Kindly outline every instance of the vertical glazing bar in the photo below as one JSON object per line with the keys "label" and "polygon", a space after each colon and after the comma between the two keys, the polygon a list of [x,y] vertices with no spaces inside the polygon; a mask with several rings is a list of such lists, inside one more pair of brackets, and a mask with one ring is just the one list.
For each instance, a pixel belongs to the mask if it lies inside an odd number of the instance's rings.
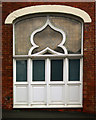
{"label": "vertical glazing bar", "polygon": [[68,79],[69,75],[68,77],[69,73],[68,71],[69,71],[68,58],[65,58],[64,62],[65,60],[64,64],[65,62],[64,67],[64,69],[65,73],[64,71],[65,81],[65,106],[67,106],[68,98],[68,84],[67,86],[68,81],[69,77]]}
{"label": "vertical glazing bar", "polygon": [[64,98],[63,102],[64,100],[64,106],[65,104],[66,100],[65,102],[66,96],[66,71],[65,67],[66,63],[65,59],[63,59],[63,82],[65,83],[64,86],[64,90],[63,88],[64,92],[64,96],[63,100]]}
{"label": "vertical glazing bar", "polygon": [[13,108],[15,106],[15,102],[16,96],[15,98],[16,94],[16,84],[15,86],[16,80],[16,61],[17,60],[13,59]]}
{"label": "vertical glazing bar", "polygon": [[46,98],[47,96],[47,107],[49,104],[49,98],[50,90],[49,86],[50,76],[50,59],[48,57],[46,60],[46,70],[45,77],[46,75],[45,79],[46,78],[47,89],[47,93]]}
{"label": "vertical glazing bar", "polygon": [[[80,102],[83,107],[82,103],[83,105],[83,58],[81,58],[80,61],[80,83],[81,81],[80,90]],[[83,40],[84,28],[84,23],[82,21],[82,33],[81,46],[81,54],[83,54]]]}
{"label": "vertical glazing bar", "polygon": [[31,106],[31,91],[32,93],[31,88],[31,79],[32,81],[31,76],[32,72],[31,65],[31,60],[32,59],[28,58],[27,63],[27,75],[28,87],[28,105]]}
{"label": "vertical glazing bar", "polygon": [[[15,102],[16,96],[15,98],[16,92],[16,87],[15,89],[16,85],[15,87],[16,77],[16,61],[17,60],[13,59],[13,108],[15,106]],[[14,29],[15,25],[13,23],[13,57],[15,54],[15,36],[14,32],[16,31],[14,31],[15,27]]]}
{"label": "vertical glazing bar", "polygon": [[80,90],[80,102],[82,106],[83,100],[83,58],[81,58],[80,61],[80,83],[81,81]]}

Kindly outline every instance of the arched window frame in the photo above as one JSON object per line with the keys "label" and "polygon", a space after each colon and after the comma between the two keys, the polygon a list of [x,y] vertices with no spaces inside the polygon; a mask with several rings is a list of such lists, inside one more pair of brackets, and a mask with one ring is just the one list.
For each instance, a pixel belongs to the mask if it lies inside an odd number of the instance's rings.
{"label": "arched window frame", "polygon": [[[13,102],[14,106],[12,107],[17,108],[40,108],[44,107],[47,108],[59,108],[57,107],[66,108],[71,108],[69,107],[78,108],[83,107],[82,103],[83,99],[83,67],[83,21],[82,24],[82,32],[81,49],[81,54],[66,54],[68,53],[61,55],[56,54],[54,55],[44,55],[42,54],[44,51],[41,53],[33,55],[30,54],[26,55],[15,55],[15,29],[15,22],[13,22],[13,84],[14,88],[13,90],[14,94],[13,98],[14,98]],[[54,84],[52,85],[60,84],[65,85],[65,92],[64,96],[66,99],[64,101],[64,105],[54,106],[54,104],[50,106],[49,103],[51,104],[50,101],[49,96],[47,96],[47,105],[45,106],[31,106],[35,103],[31,103],[32,100],[30,96],[31,86],[32,85],[34,86],[36,83],[29,80],[32,79],[32,74],[31,76],[32,70],[32,58],[33,60],[35,56],[35,59],[46,59],[45,62],[46,65],[45,65],[47,69],[45,69],[45,74],[48,74],[45,77],[47,81],[46,86],[47,84],[47,95],[49,95],[49,90],[48,92],[49,86],[50,85]],[[63,59],[63,63],[64,75],[63,82],[60,83],[56,82],[52,83],[50,82],[49,84],[50,74],[50,60],[55,58],[56,59],[60,58]],[[69,59],[80,59],[80,81],[69,81],[69,77],[68,79],[69,73],[69,66],[68,68],[69,63]],[[16,60],[26,60],[27,58],[27,82],[21,82],[23,83],[17,82],[16,81]],[[28,101],[25,103],[20,103],[16,102],[16,88],[19,84],[20,87],[20,85],[27,88],[28,97]],[[80,91],[80,101],[76,103],[72,102],[69,101],[68,91],[69,92],[70,92],[68,87],[72,86],[72,85],[76,87],[80,87],[78,88]],[[12,14],[8,16],[5,22],[7,24],[11,24],[14,19],[11,18],[11,20],[9,19]],[[83,20],[86,22],[91,22],[91,20],[87,13],[86,16],[89,18],[85,19],[85,16]],[[41,6],[47,8],[48,7],[50,7],[47,4],[46,7],[45,6]],[[58,13],[62,13],[62,11],[58,11]],[[19,16],[14,18],[16,19],[17,18],[20,16],[18,15],[16,16]],[[53,8],[59,7],[60,8],[58,5]],[[39,85],[42,83],[38,82],[38,84]],[[45,85],[45,81],[44,83],[41,84],[43,85]],[[45,8],[44,11],[42,12],[46,12]],[[79,14],[80,15],[82,15],[78,17],[81,17],[83,15]],[[62,6],[66,8],[67,6]],[[34,9],[35,13],[37,13],[39,12],[36,12]],[[24,15],[24,14],[21,14],[21,16]],[[65,13],[69,13],[71,12],[67,12]],[[53,7],[52,5],[51,8]],[[37,9],[36,6],[35,8]],[[76,9],[77,11],[77,8],[75,8]],[[49,11],[52,12],[54,11]],[[27,14],[26,11],[25,13]],[[39,5],[38,7],[40,7]],[[73,8],[74,9],[73,7],[70,8]],[[62,9],[64,9],[63,7]],[[73,9],[69,9],[71,10]],[[22,13],[22,11],[20,12]],[[55,10],[54,12],[56,12]],[[71,7],[68,7],[69,8]],[[64,14],[64,11],[63,12]],[[21,104],[23,105],[20,105]]]}

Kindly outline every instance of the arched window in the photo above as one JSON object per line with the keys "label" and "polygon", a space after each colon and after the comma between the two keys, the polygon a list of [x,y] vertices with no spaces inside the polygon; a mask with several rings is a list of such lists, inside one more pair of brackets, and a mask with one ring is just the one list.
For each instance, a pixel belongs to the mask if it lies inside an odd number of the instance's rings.
{"label": "arched window", "polygon": [[[68,7],[69,12],[65,12],[64,13],[65,7],[67,11],[67,6],[58,6],[52,7],[54,6],[46,5],[48,6],[41,6],[45,8],[41,13],[37,12],[36,11],[39,6],[36,6],[35,12],[34,14],[29,14],[30,8],[33,9],[32,7],[23,8],[23,9],[15,11],[8,16],[5,22],[10,24],[13,20],[13,73],[14,99],[14,108],[49,108],[56,107],[54,108],[74,107],[74,108],[78,107],[82,107],[82,95],[83,73],[83,22],[90,22],[91,20],[87,13],[83,11],[76,8],[77,12],[73,11],[72,15],[72,7]],[[56,7],[61,8],[59,12],[55,10]],[[48,9],[46,7],[50,7],[50,11],[45,11]],[[12,17],[17,13],[18,13],[16,18]],[[85,14],[80,14],[80,11]],[[23,13],[25,9],[25,14]]]}

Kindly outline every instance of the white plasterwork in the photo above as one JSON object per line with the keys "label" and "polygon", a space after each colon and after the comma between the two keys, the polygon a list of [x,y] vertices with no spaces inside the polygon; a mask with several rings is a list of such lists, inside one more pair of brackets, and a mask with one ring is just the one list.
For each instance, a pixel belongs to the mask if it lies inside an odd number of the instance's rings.
{"label": "white plasterwork", "polygon": [[[31,55],[33,50],[36,48],[40,47],[34,43],[34,35],[39,32],[43,30],[48,26],[50,26],[52,29],[61,33],[63,37],[62,42],[57,46],[61,48],[62,48],[65,54],[67,54],[67,50],[64,45],[66,38],[66,36],[63,30],[60,29],[53,26],[50,21],[49,18],[49,16],[47,16],[47,20],[44,26],[34,31],[31,35],[30,39],[32,46],[28,53],[28,55]],[[43,50],[33,55],[39,55],[40,54],[41,56],[41,52],[42,54],[48,50],[52,53],[54,54],[61,55],[61,53],[55,51],[48,47],[44,49],[44,52]]]}
{"label": "white plasterwork", "polygon": [[83,10],[81,10],[81,9],[69,6],[61,5],[39,5],[35,6],[32,6],[19,9],[14,11],[8,15],[5,21],[5,24],[12,24],[14,20],[22,16],[30,14],[39,13],[49,13],[47,12],[52,13],[62,13],[71,14],[79,17],[83,19],[85,23],[91,22],[92,20],[88,13]]}
{"label": "white plasterwork", "polygon": [[48,51],[49,52],[53,55],[64,55],[61,53],[57,52],[53,50],[48,47],[43,50],[33,55],[42,55]]}

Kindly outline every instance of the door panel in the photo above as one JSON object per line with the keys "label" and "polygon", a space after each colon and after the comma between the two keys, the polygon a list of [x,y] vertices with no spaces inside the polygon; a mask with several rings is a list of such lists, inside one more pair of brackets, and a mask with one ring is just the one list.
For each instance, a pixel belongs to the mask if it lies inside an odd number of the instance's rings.
{"label": "door panel", "polygon": [[80,85],[68,85],[68,102],[66,103],[71,104],[80,104]]}
{"label": "door panel", "polygon": [[26,104],[28,101],[28,86],[26,85],[16,85],[16,94],[15,98],[16,96],[16,101],[14,101],[18,104]]}
{"label": "door panel", "polygon": [[46,85],[32,85],[32,92],[31,90],[32,96],[32,104],[46,104]]}
{"label": "door panel", "polygon": [[50,98],[49,96],[50,100],[50,104],[64,104],[64,93],[65,95],[64,89],[64,85],[50,85]]}

